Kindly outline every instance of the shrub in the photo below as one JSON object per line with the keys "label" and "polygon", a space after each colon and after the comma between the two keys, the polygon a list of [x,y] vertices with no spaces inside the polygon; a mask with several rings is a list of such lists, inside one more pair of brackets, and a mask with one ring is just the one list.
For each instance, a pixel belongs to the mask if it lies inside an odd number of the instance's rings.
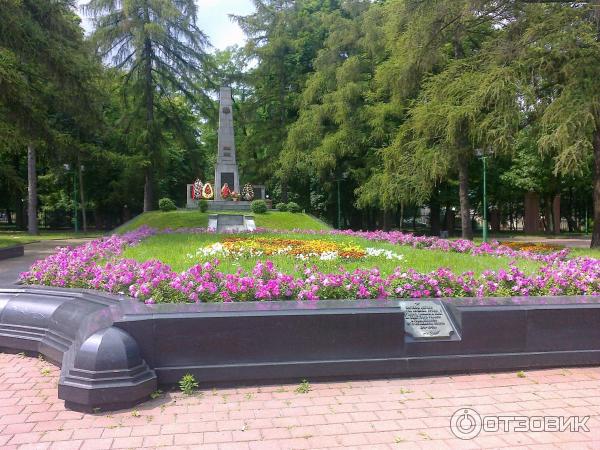
{"label": "shrub", "polygon": [[207,211],[208,209],[208,201],[204,199],[203,199],[198,202],[199,207],[200,211],[203,213]]}
{"label": "shrub", "polygon": [[192,395],[195,389],[197,389],[199,385],[196,379],[193,375],[188,373],[181,378],[179,382],[180,389],[184,394],[188,395]]}
{"label": "shrub", "polygon": [[177,208],[174,202],[169,198],[163,198],[159,200],[159,209],[164,212],[176,210]]}
{"label": "shrub", "polygon": [[281,202],[281,203],[276,204],[276,209],[281,212],[285,212],[288,211],[288,205],[285,203]]}
{"label": "shrub", "polygon": [[254,200],[251,204],[251,211],[257,214],[265,214],[267,211],[267,205],[265,201],[263,200]]}
{"label": "shrub", "polygon": [[293,202],[289,202],[287,205],[287,210],[292,213],[297,213],[301,212],[301,208],[300,207],[297,203]]}

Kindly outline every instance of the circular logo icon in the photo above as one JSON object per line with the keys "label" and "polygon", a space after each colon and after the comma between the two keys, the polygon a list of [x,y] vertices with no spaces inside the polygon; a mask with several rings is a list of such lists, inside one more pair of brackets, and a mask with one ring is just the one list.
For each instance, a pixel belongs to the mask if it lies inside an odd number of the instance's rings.
{"label": "circular logo icon", "polygon": [[480,415],[474,410],[470,408],[461,408],[452,415],[450,424],[452,433],[458,438],[464,440],[469,440],[478,436],[482,429],[482,420]]}

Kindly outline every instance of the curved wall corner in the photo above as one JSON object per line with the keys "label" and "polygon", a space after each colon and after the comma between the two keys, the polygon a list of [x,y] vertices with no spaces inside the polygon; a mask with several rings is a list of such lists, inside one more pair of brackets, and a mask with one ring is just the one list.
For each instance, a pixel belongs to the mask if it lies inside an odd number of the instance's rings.
{"label": "curved wall corner", "polygon": [[65,370],[59,382],[58,397],[65,400],[65,404],[69,409],[89,411],[95,409],[106,410],[120,409],[130,407],[147,399],[157,389],[157,380],[156,375],[141,358],[138,346],[134,339],[127,333],[115,327],[110,327],[99,331],[88,337],[75,354],[73,365]]}
{"label": "curved wall corner", "polygon": [[131,406],[147,398],[156,388],[156,376],[140,356],[138,345],[129,334],[111,326],[122,314],[120,306],[122,299],[114,296],[83,290],[24,287],[0,289],[0,351],[19,352],[43,356],[49,361],[61,367],[59,386],[59,398],[64,399],[67,408],[90,411],[98,409],[109,410]]}

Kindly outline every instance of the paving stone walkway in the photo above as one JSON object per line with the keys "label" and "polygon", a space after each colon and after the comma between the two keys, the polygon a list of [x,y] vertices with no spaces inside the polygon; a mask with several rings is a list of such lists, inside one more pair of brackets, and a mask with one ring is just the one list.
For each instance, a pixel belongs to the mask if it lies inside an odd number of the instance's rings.
{"label": "paving stone walkway", "polygon": [[[142,448],[255,449],[353,448],[374,449],[520,448],[554,449],[559,448],[600,448],[600,368],[555,369],[538,371],[383,380],[324,383],[203,390],[190,397],[174,391],[162,393],[155,399],[132,409],[109,413],[84,414],[66,410],[57,396],[58,369],[42,360],[18,355],[0,354],[0,449],[133,449]],[[482,432],[473,440],[460,440],[453,435],[449,426],[450,418],[455,411],[465,407],[473,408],[482,416],[591,416],[587,423],[590,432]]]}

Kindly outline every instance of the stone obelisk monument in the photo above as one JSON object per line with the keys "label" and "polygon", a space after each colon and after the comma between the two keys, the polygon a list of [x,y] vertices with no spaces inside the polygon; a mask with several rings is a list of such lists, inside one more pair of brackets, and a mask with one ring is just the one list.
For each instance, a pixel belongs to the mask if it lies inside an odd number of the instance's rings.
{"label": "stone obelisk monument", "polygon": [[217,161],[215,171],[215,200],[221,200],[221,189],[226,182],[231,190],[240,193],[240,185],[236,155],[233,121],[232,100],[231,91],[231,87],[221,87],[220,92],[219,122],[218,137],[218,150]]}

